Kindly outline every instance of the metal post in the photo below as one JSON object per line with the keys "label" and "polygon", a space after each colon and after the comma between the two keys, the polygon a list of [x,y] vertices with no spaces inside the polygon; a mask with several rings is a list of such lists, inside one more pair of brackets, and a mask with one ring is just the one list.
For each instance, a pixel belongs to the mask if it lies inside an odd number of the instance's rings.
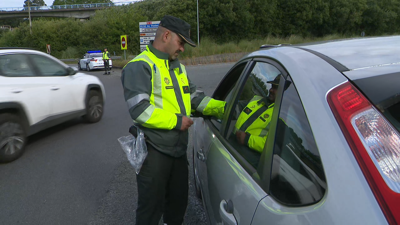
{"label": "metal post", "polygon": [[197,1],[197,43],[199,47],[199,13],[198,0]]}
{"label": "metal post", "polygon": [[32,25],[31,21],[30,8],[30,0],[28,0],[28,9],[29,19],[30,33],[32,36]]}
{"label": "metal post", "polygon": [[124,60],[126,60],[126,50],[124,50]]}

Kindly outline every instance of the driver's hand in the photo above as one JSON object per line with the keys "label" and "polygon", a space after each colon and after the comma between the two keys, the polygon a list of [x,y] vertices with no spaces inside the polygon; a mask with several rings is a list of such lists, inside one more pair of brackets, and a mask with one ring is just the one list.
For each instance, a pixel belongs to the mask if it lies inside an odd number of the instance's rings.
{"label": "driver's hand", "polygon": [[237,140],[239,144],[244,145],[245,143],[245,141],[246,133],[242,131],[238,130],[236,133]]}

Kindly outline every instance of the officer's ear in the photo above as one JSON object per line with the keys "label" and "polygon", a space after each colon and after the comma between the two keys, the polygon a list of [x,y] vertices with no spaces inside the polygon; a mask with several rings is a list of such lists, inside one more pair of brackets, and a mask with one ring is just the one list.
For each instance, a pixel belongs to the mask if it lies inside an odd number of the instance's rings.
{"label": "officer's ear", "polygon": [[168,42],[172,35],[170,31],[168,30],[166,30],[163,35],[162,37],[164,42]]}

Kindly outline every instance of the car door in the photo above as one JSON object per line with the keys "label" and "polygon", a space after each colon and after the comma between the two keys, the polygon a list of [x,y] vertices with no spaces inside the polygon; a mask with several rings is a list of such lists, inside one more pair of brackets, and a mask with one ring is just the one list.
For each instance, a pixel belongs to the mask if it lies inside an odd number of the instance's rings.
{"label": "car door", "polygon": [[[33,54],[30,57],[33,63],[39,72],[41,79],[45,80],[51,93],[49,101],[50,101],[50,115],[54,118],[60,116],[66,116],[79,110],[81,105],[84,98],[82,91],[85,89],[85,85],[75,78],[75,75],[69,75],[67,70],[65,66],[59,63],[53,59],[49,57],[41,55]],[[77,98],[73,92],[77,92],[82,94],[82,98]]]}
{"label": "car door", "polygon": [[88,58],[89,54],[88,53],[84,53],[86,54],[82,57],[84,58],[79,60],[81,61],[79,62],[81,67],[81,69],[86,69],[87,64],[88,62]]}
{"label": "car door", "polygon": [[[222,120],[213,117],[204,119],[204,123],[198,119],[195,124],[196,136],[195,144],[196,168],[202,190],[203,201],[212,224],[250,224],[259,201],[268,195],[261,185],[262,181],[257,171],[262,149],[265,144],[267,125],[271,121],[273,110],[272,103],[268,102],[269,90],[272,86],[268,81],[272,81],[280,75],[281,71],[274,65],[267,61],[258,60],[238,63],[228,74],[216,90],[213,97],[227,102],[226,111]],[[240,129],[254,134],[245,139],[246,143],[240,141],[236,135]],[[249,123],[250,119],[254,121]]]}
{"label": "car door", "polygon": [[0,55],[0,76],[2,76],[2,81],[0,82],[0,86],[4,93],[3,97],[7,96],[8,101],[21,104],[27,115],[30,125],[36,124],[46,119],[50,113],[50,90],[48,82],[35,71],[26,54],[8,54],[6,55]]}

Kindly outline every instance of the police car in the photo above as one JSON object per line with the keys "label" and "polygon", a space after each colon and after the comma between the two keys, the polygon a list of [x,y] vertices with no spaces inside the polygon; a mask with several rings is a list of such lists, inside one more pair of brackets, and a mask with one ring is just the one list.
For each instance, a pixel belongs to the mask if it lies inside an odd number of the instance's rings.
{"label": "police car", "polygon": [[[78,65],[78,69],[80,70],[84,70],[88,71],[96,69],[104,69],[104,63],[102,58],[103,54],[102,51],[98,50],[93,50],[95,51],[87,51],[83,57],[83,58],[79,60]],[[113,60],[109,59],[109,64],[110,70],[112,67],[112,61]]]}

